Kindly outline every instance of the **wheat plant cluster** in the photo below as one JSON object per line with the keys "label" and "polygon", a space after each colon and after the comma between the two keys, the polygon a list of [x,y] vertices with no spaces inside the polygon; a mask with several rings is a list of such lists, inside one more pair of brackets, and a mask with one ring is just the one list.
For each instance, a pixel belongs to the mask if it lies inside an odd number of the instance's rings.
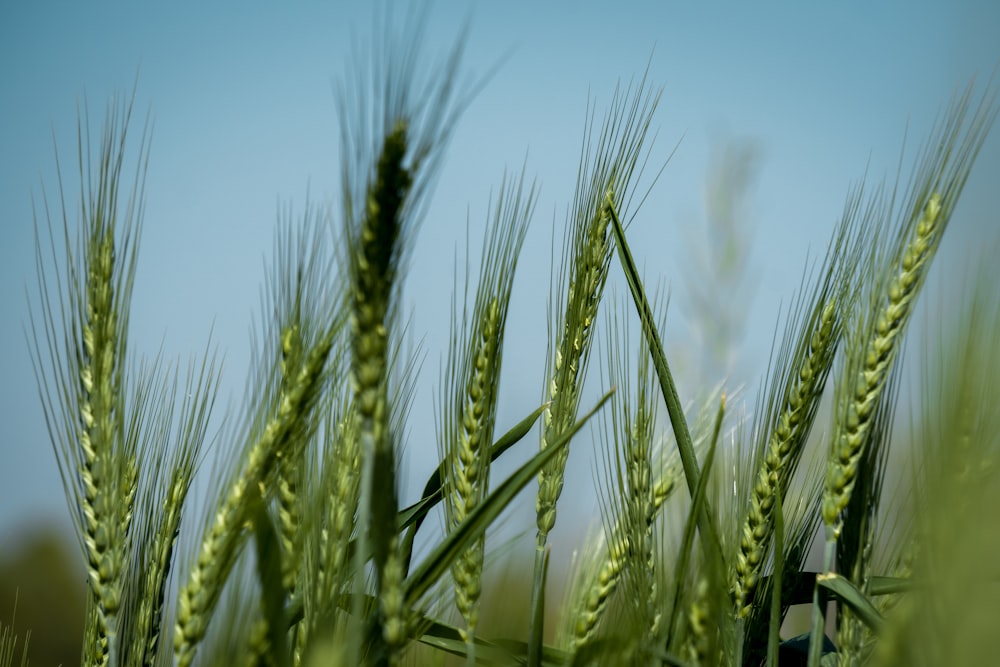
{"label": "wheat plant cluster", "polygon": [[[536,410],[514,425],[497,421],[508,314],[537,189],[525,171],[505,175],[491,203],[477,269],[456,272],[450,337],[435,392],[435,434],[440,463],[414,505],[402,506],[398,490],[409,400],[419,378],[404,348],[400,300],[408,259],[447,144],[473,90],[462,85],[460,45],[439,62],[422,59],[420,30],[396,31],[385,25],[337,89],[342,177],[339,205],[281,216],[259,316],[248,389],[238,409],[210,429],[221,367],[211,354],[186,368],[129,354],[129,316],[143,214],[148,132],[133,147],[132,99],[112,101],[97,140],[85,112],[79,124],[78,186],[60,185],[36,214],[38,291],[28,331],[45,417],[86,566],[88,594],[82,664],[121,666],[247,664],[303,667],[317,665],[933,665],[990,663],[1000,589],[997,464],[1000,453],[1000,305],[985,268],[927,350],[910,430],[896,426],[903,344],[923,284],[997,110],[992,93],[970,84],[945,107],[911,170],[887,184],[862,183],[850,193],[824,258],[809,265],[785,315],[755,404],[742,419],[733,394],[699,387],[700,403],[682,407],[660,335],[666,314],[648,298],[627,235],[657,175],[651,129],[660,95],[644,78],[616,89],[606,110],[588,107],[574,193],[568,203],[551,284],[548,356]],[[536,493],[535,547],[520,634],[494,637],[480,617],[497,603],[483,573],[496,553],[487,530],[519,494]],[[551,549],[568,460],[581,443],[597,442],[601,529],[572,555]],[[191,487],[215,440],[218,446],[207,510],[198,512]],[[572,560],[565,599],[545,599],[549,562]],[[798,604],[810,611],[811,631],[789,639],[778,635],[787,612]],[[884,491],[892,446],[913,452],[896,490]],[[498,458],[520,452],[526,462],[504,479],[492,470]],[[0,666],[22,660],[8,628],[0,643]],[[604,288],[612,272],[623,275],[629,292],[610,300]],[[595,364],[603,398],[594,403],[582,387]],[[418,559],[413,542],[422,528],[431,547]],[[818,540],[823,565],[807,569],[807,555]],[[445,528],[435,537],[426,519],[434,512]]]}

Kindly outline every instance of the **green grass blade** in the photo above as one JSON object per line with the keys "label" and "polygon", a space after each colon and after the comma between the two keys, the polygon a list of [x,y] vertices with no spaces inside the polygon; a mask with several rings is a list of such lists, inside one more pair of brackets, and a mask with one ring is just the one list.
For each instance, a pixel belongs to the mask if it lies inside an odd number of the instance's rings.
{"label": "green grass blade", "polygon": [[817,577],[817,586],[829,590],[836,598],[849,606],[866,625],[876,633],[880,632],[885,620],[864,594],[849,580],[838,574],[822,574]]}
{"label": "green grass blade", "polygon": [[616,637],[599,638],[587,644],[573,656],[572,660],[569,664],[573,667],[602,667],[603,665],[632,664],[623,659],[623,655],[637,659],[643,657],[651,659],[646,663],[637,661],[633,664],[657,664],[668,667],[695,667],[692,663],[687,662],[676,655],[653,646],[645,646],[641,648],[638,655],[631,653],[636,649],[626,641]]}
{"label": "green grass blade", "polygon": [[682,598],[682,590],[686,580],[688,565],[692,553],[695,528],[698,523],[697,517],[703,513],[708,476],[707,471],[711,470],[725,409],[725,394],[723,394],[716,420],[709,449],[706,456],[704,469],[706,473],[702,475],[695,489],[689,514],[686,521],[684,534],[675,572],[675,585],[674,602],[669,626],[670,636],[666,639],[669,647],[671,640],[677,637],[677,629],[681,618],[680,613]]}
{"label": "green grass blade", "polygon": [[[476,660],[478,664],[503,666],[527,664],[528,644],[523,641],[508,639],[484,640],[476,636]],[[457,628],[438,621],[430,621],[417,641],[454,655],[464,658],[468,656],[468,648]],[[541,667],[554,667],[570,664],[571,656],[564,651],[548,646],[541,646]]]}
{"label": "green grass blade", "polygon": [[[468,645],[461,637],[457,629],[440,623],[435,624],[417,640],[419,642],[443,652],[466,659],[468,658]],[[500,648],[476,638],[476,664],[500,667],[513,664],[524,664],[517,658],[501,648]]]}
{"label": "green grass blade", "polygon": [[877,576],[872,576],[870,582],[870,596],[877,596],[909,592],[914,590],[918,587],[911,578],[901,577]]}
{"label": "green grass blade", "polygon": [[[611,218],[611,224],[615,235],[619,258],[641,321],[644,338],[648,344],[675,437],[689,491],[693,496],[698,485],[700,473],[690,432],[656,326],[652,311],[645,294],[639,274],[625,237],[624,230],[611,194],[607,197]],[[711,518],[711,509],[706,500],[699,504],[702,508],[698,517],[698,523],[709,553],[721,558],[718,536]]]}
{"label": "green grass blade", "polygon": [[[407,571],[411,557],[413,541],[416,533],[422,525],[426,516],[442,499],[442,483],[444,478],[446,462],[442,462],[427,480],[419,501],[402,510],[397,517],[399,529],[409,529],[404,539],[403,546],[404,563]],[[491,449],[491,462],[495,461],[529,432],[546,407],[544,403],[512,428],[494,443]]]}
{"label": "green grass blade", "polygon": [[513,499],[534,477],[543,466],[551,460],[558,451],[567,446],[572,437],[611,397],[613,390],[603,396],[598,404],[552,445],[534,456],[494,491],[413,571],[404,583],[406,606],[412,608],[423,594],[448,570],[456,557],[480,536]]}
{"label": "green grass blade", "polygon": [[618,251],[618,255],[642,324],[643,333],[652,354],[654,366],[659,380],[676,440],[690,493],[694,495],[700,475],[691,435],[667,361],[651,308],[645,294],[639,274],[625,237],[624,230],[611,194],[607,198],[611,214],[611,220]]}

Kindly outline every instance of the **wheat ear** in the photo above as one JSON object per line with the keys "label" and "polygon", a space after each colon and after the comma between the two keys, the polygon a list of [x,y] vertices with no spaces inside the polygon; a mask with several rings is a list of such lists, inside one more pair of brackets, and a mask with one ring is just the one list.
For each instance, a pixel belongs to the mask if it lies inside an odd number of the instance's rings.
{"label": "wheat ear", "polygon": [[[637,602],[628,606],[631,634],[627,639],[638,644],[648,642],[659,627],[658,592],[653,535],[654,518],[663,496],[655,487],[673,483],[662,476],[657,480],[653,479],[653,445],[655,426],[653,395],[648,349],[643,345],[639,346],[637,383],[630,378],[634,375],[626,360],[629,338],[625,320],[613,313],[607,320],[608,383],[617,388],[610,416],[610,427],[601,428],[601,447],[605,461],[603,478],[615,481],[599,485],[602,514],[609,541],[609,553],[585,599],[575,632],[574,643],[576,650],[589,642],[609,595],[620,585],[624,585],[623,593]],[[634,397],[630,388],[638,384]]]}
{"label": "wheat ear", "polygon": [[350,541],[356,527],[361,473],[361,462],[356,415],[350,408],[346,396],[341,396],[335,403],[333,414],[328,415],[323,435],[323,461],[317,487],[313,491],[316,499],[309,515],[311,528],[306,543],[306,565],[302,590],[304,621],[300,626],[296,640],[297,664],[323,633],[341,631],[338,596],[348,588]]}
{"label": "wheat ear", "polygon": [[653,480],[653,465],[652,446],[656,425],[652,389],[650,385],[650,356],[646,347],[641,345],[637,405],[629,430],[626,449],[626,479],[628,486],[628,513],[632,526],[629,532],[633,535],[636,543],[632,560],[633,566],[628,574],[631,581],[631,588],[637,597],[645,595],[645,609],[642,617],[646,640],[652,642],[659,633],[662,615],[658,603],[659,596],[657,570],[657,557],[653,533],[654,518],[658,512],[663,496],[662,486],[665,479]]}
{"label": "wheat ear", "polygon": [[709,580],[704,577],[698,578],[693,597],[689,604],[686,621],[687,631],[684,641],[682,653],[685,659],[692,665],[701,665],[708,664],[712,636],[715,631],[711,626],[711,612],[709,603],[710,591]]}
{"label": "wheat ear", "polygon": [[[472,373],[469,377],[461,420],[461,434],[458,438],[449,470],[450,492],[448,502],[449,521],[452,528],[464,521],[466,517],[481,501],[488,486],[490,435],[483,431],[492,431],[492,423],[484,423],[493,417],[498,368],[494,363],[497,352],[497,334],[500,316],[498,300],[494,297],[489,303],[480,322],[480,336],[476,343]],[[452,572],[455,582],[455,602],[466,623],[466,628],[462,630],[463,638],[468,644],[475,633],[478,617],[478,603],[481,590],[481,573],[483,561],[484,540],[479,538],[474,546],[462,554],[453,565]]]}
{"label": "wheat ear", "polygon": [[[557,289],[567,286],[564,309],[555,325],[559,336],[551,360],[551,373],[547,394],[549,405],[544,414],[540,448],[544,449],[557,440],[574,422],[581,388],[587,368],[595,320],[608,273],[612,246],[609,228],[611,217],[609,193],[614,192],[621,202],[629,199],[652,115],[659,97],[645,93],[644,80],[633,90],[617,90],[597,143],[590,155],[592,123],[588,122],[578,175],[568,239],[561,272],[552,288]],[[568,451],[564,450],[538,475],[539,486],[536,501],[536,582],[547,537],[556,522],[556,505],[562,491]]]}
{"label": "wheat ear", "polygon": [[142,665],[154,665],[160,643],[163,604],[181,517],[181,510],[191,481],[190,470],[178,466],[174,471],[162,504],[160,525],[154,534],[148,568],[143,577],[143,588],[137,618],[137,625],[133,639],[135,655],[142,656]]}
{"label": "wheat ear", "polygon": [[[461,524],[487,495],[491,458],[490,446],[493,440],[506,318],[517,261],[525,236],[534,201],[534,186],[526,187],[523,173],[518,181],[510,182],[505,174],[484,240],[477,289],[470,314],[467,295],[461,307],[453,303],[453,324],[442,398],[444,409],[438,431],[442,460],[447,462],[444,483],[444,509],[449,533]],[[455,561],[452,567],[455,601],[466,625],[459,630],[467,646],[470,663],[475,661],[474,637],[478,621],[485,539],[481,537]],[[465,281],[466,294],[469,288],[468,275]]]}
{"label": "wheat ear", "polygon": [[407,151],[407,124],[398,120],[391,132],[386,135],[377,164],[375,180],[368,191],[366,213],[352,243],[351,262],[351,377],[354,401],[358,416],[362,456],[364,461],[362,511],[371,511],[361,528],[368,533],[374,558],[377,596],[382,614],[383,638],[392,649],[390,657],[405,637],[401,632],[401,583],[393,553],[397,507],[394,448],[389,433],[387,370],[390,305],[399,253],[397,243],[401,230],[403,203],[412,184],[411,173],[402,165]]}
{"label": "wheat ear", "polygon": [[940,236],[941,195],[934,193],[929,197],[921,215],[913,229],[912,236],[885,294],[886,300],[876,314],[871,337],[866,345],[849,385],[851,390],[844,400],[835,443],[835,454],[828,466],[822,510],[824,522],[839,535],[841,512],[847,507],[857,476],[857,468],[889,370],[897,352],[899,335],[911,312],[912,302]]}
{"label": "wheat ear", "polygon": [[[301,492],[305,471],[305,447],[298,447],[278,459],[276,488],[279,537],[282,550],[282,584],[289,597],[295,596],[299,565],[301,557],[301,523],[302,501]],[[303,333],[300,323],[302,314],[296,311],[293,315],[293,324],[286,329],[282,337],[282,353],[283,363],[286,367],[293,368],[299,365],[303,351]]]}
{"label": "wheat ear", "polygon": [[[463,46],[460,40],[442,64],[426,77],[418,77],[423,18],[415,7],[402,34],[394,30],[391,19],[386,18],[376,33],[369,66],[348,77],[341,99],[341,153],[347,258],[346,264],[351,330],[351,377],[353,408],[357,411],[362,468],[359,514],[362,547],[355,550],[354,571],[361,572],[369,552],[373,558],[376,594],[381,608],[381,638],[374,633],[353,640],[351,652],[357,652],[359,642],[383,643],[373,647],[377,656],[387,649],[390,662],[399,657],[407,611],[400,608],[404,570],[400,555],[391,553],[397,546],[396,450],[390,430],[391,405],[388,396],[389,343],[394,332],[395,295],[412,245],[410,239],[420,221],[427,194],[441,156],[465,101],[456,89],[456,76]],[[353,611],[360,616],[362,596],[357,594]]]}
{"label": "wheat ear", "polygon": [[[121,549],[126,519],[117,506],[119,491],[115,488],[121,479],[116,473],[123,461],[113,455],[116,432],[115,421],[121,408],[118,396],[116,357],[117,316],[113,300],[114,242],[113,231],[99,229],[90,243],[95,262],[89,267],[86,287],[87,315],[83,325],[84,359],[80,379],[82,387],[80,443],[83,455],[83,464],[80,469],[83,492],[80,504],[85,526],[84,541],[88,557],[88,569],[92,590],[99,601],[96,618],[99,624],[108,624],[119,608],[121,592],[119,579],[122,565],[122,554],[114,551]],[[125,494],[132,495],[126,487]]]}
{"label": "wheat ear", "polygon": [[346,579],[348,544],[355,527],[360,479],[361,460],[355,415],[349,411],[337,425],[337,434],[334,449],[335,473],[331,475],[333,483],[329,485],[332,494],[328,499],[330,510],[328,533],[322,545],[325,558],[321,561],[323,566],[320,590],[324,592],[325,600],[332,603],[338,586]]}
{"label": "wheat ear", "polygon": [[[549,390],[549,406],[543,416],[542,450],[556,440],[573,422],[577,408],[582,372],[586,365],[590,347],[592,327],[597,311],[607,274],[611,245],[608,233],[610,214],[598,201],[589,223],[580,234],[571,272],[564,328],[554,359],[552,379]],[[568,452],[565,448],[539,475],[539,486],[536,503],[538,542],[542,548],[556,521],[556,504],[561,494]]]}
{"label": "wheat ear", "polygon": [[45,212],[57,282],[65,281],[68,297],[51,289],[42,244],[36,235],[36,262],[38,267],[43,341],[33,311],[31,319],[33,361],[40,389],[46,422],[85,557],[90,591],[85,633],[88,663],[102,665],[118,660],[123,584],[131,552],[130,531],[139,478],[135,441],[128,436],[135,415],[127,413],[125,372],[129,311],[143,207],[143,183],[148,150],[145,134],[140,146],[134,184],[125,206],[120,200],[128,130],[133,100],[111,102],[93,167],[89,163],[92,156],[87,109],[82,110],[78,124],[78,164],[80,172],[80,232],[73,238],[57,154],[65,264],[61,270],[47,201]]}
{"label": "wheat ear", "polygon": [[[204,442],[217,388],[218,374],[214,361],[206,357],[197,373],[193,365],[189,368],[187,381],[182,385],[177,382],[177,374],[171,373],[174,379],[160,377],[155,366],[152,375],[140,381],[136,399],[137,413],[151,415],[151,421],[143,422],[133,436],[143,443],[141,451],[147,474],[143,481],[130,580],[138,584],[128,590],[126,599],[124,635],[129,641],[124,664],[130,667],[153,667],[163,654],[162,628],[169,578],[172,570],[183,510],[194,474],[199,453]],[[179,403],[181,416],[176,421],[174,415],[179,388],[184,397]],[[149,391],[158,385],[158,392]]]}
{"label": "wheat ear", "polygon": [[856,335],[845,369],[843,395],[838,397],[838,412],[822,507],[822,516],[834,541],[841,529],[841,514],[847,506],[857,475],[857,468],[888,376],[899,347],[899,339],[911,314],[913,301],[924,281],[929,264],[935,253],[975,159],[996,116],[995,95],[984,95],[973,113],[969,114],[974,87],[972,83],[953,102],[940,121],[925,149],[911,188],[910,205],[887,271],[872,296],[871,309]]}
{"label": "wheat ear", "polygon": [[[574,653],[593,641],[598,626],[605,612],[608,602],[620,583],[624,569],[633,550],[625,523],[619,523],[611,529],[604,555],[593,571],[593,576],[581,590],[581,596],[578,602],[572,605],[576,610],[571,631],[571,643]],[[647,520],[648,524],[652,525],[660,509],[676,489],[681,475],[679,467],[675,465],[666,469],[652,485],[652,498],[651,513]]]}
{"label": "wheat ear", "polygon": [[190,665],[205,634],[209,620],[222,592],[223,585],[235,562],[239,548],[245,538],[251,494],[259,493],[281,457],[291,455],[294,447],[303,443],[308,434],[302,431],[307,427],[322,381],[326,361],[332,346],[334,335],[332,329],[308,349],[299,368],[285,368],[278,397],[276,414],[268,420],[259,437],[249,450],[243,468],[224,497],[202,540],[198,555],[178,598],[174,638],[175,662],[181,667]]}
{"label": "wheat ear", "polygon": [[749,615],[751,598],[756,586],[767,552],[776,491],[786,492],[792,461],[798,457],[807,435],[832,362],[836,347],[835,327],[840,328],[834,300],[829,300],[824,304],[817,304],[818,312],[802,354],[796,357],[802,360],[799,368],[789,376],[779,416],[769,439],[753,483],[749,508],[742,524],[734,567],[733,593],[737,614],[744,618]]}

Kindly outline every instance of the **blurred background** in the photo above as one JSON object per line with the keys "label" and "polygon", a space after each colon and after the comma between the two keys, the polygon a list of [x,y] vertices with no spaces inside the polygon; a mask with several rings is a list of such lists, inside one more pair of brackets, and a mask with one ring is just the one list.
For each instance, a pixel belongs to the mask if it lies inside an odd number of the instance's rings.
{"label": "blurred background", "polygon": [[[814,4],[770,2],[767,11],[737,3],[621,2],[438,2],[429,5],[425,53],[432,64],[459,38],[465,39],[464,73],[487,82],[459,121],[416,243],[403,305],[413,353],[423,362],[410,414],[401,499],[412,502],[435,464],[433,404],[447,343],[455,261],[478,257],[489,198],[505,171],[525,166],[541,190],[514,287],[497,427],[503,432],[543,401],[550,269],[560,250],[589,100],[601,117],[617,83],[642,76],[663,89],[651,162],[640,188],[652,187],[629,232],[649,289],[671,297],[665,337],[683,399],[693,400],[721,380],[751,400],[765,371],[778,319],[801,281],[807,257],[821,258],[850,186],[863,177],[893,180],[901,163],[905,178],[940,109],[974,76],[984,85],[1000,65],[1000,4],[989,0]],[[17,596],[17,631],[33,629],[33,664],[73,663],[78,649],[85,575],[41,409],[27,344],[29,302],[37,302],[33,219],[58,202],[57,147],[71,210],[77,193],[76,146],[78,117],[88,108],[95,139],[110,95],[136,93],[135,140],[147,111],[153,128],[143,235],[132,309],[132,353],[187,361],[212,344],[225,358],[218,413],[239,402],[245,384],[251,331],[280,208],[338,201],[339,177],[335,84],[345,74],[352,45],[370,39],[373,11],[365,2],[225,3],[40,2],[0,5],[0,313],[0,419],[4,425],[0,471],[0,619],[9,623]],[[1000,237],[1000,132],[995,128],[978,159],[931,276],[914,324],[933,319],[936,306],[967,277],[968,259]],[[553,565],[564,565],[596,517],[593,447],[586,433],[572,454],[554,541]],[[530,557],[534,489],[507,516],[501,535]],[[535,436],[508,455],[497,475],[513,470],[534,448]],[[627,296],[614,264],[608,291]],[[598,395],[599,373],[592,367],[593,397]]]}

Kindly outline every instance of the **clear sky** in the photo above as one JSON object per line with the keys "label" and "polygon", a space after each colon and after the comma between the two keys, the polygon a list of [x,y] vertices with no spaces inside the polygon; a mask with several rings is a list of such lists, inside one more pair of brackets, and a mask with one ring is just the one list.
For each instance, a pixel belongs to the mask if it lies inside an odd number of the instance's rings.
{"label": "clear sky", "polygon": [[[653,157],[661,161],[677,149],[631,229],[636,256],[651,282],[672,288],[671,316],[666,333],[670,350],[691,350],[682,270],[691,239],[704,235],[706,177],[714,152],[727,145],[754,146],[756,172],[741,213],[752,234],[746,332],[731,382],[754,388],[766,362],[779,309],[799,283],[806,253],[821,254],[851,184],[865,174],[894,176],[908,123],[910,149],[922,142],[953,90],[975,76],[986,82],[1000,62],[1000,4],[992,0],[807,3],[553,2],[511,0],[506,2],[436,2],[431,9],[426,53],[440,56],[468,23],[465,71],[482,76],[500,65],[460,120],[416,244],[404,310],[424,359],[409,428],[404,499],[411,500],[434,465],[432,402],[447,341],[454,255],[464,246],[468,214],[475,254],[491,188],[525,161],[542,188],[514,290],[498,427],[506,429],[541,402],[553,223],[562,224],[575,176],[588,94],[602,111],[619,79],[641,75],[648,62],[651,82],[664,87]],[[203,3],[5,2],[0,8],[0,320],[0,448],[0,548],[13,544],[25,526],[45,521],[68,527],[66,504],[44,425],[26,342],[27,290],[34,290],[32,200],[41,205],[41,184],[55,193],[54,139],[65,167],[74,165],[77,107],[86,96],[96,132],[110,94],[130,92],[138,71],[137,108],[154,119],[143,242],[134,294],[132,351],[186,360],[203,350],[210,334],[225,358],[222,409],[243,390],[251,329],[280,204],[336,200],[338,131],[332,82],[343,74],[352,39],[371,35],[371,9],[363,2]],[[963,273],[971,252],[1000,236],[1000,130],[986,144],[944,245],[932,282]],[[588,460],[574,454],[567,494],[589,499],[593,486]],[[593,509],[591,500],[562,503],[567,515],[582,518]],[[516,522],[531,527],[530,510]],[[625,294],[615,277],[608,288]]]}

